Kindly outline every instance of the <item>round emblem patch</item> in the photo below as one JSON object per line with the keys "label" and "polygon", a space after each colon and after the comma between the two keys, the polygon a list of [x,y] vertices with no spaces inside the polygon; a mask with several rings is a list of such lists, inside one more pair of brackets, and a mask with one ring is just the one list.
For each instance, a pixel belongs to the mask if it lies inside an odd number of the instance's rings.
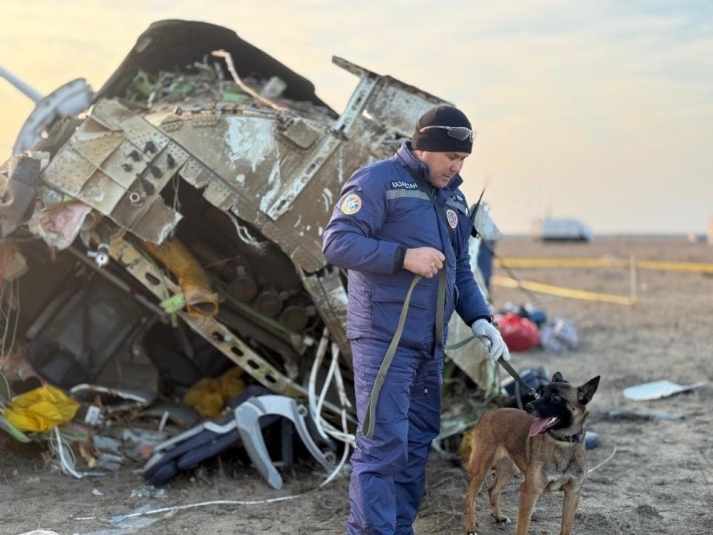
{"label": "round emblem patch", "polygon": [[349,194],[343,201],[340,208],[343,213],[347,215],[351,215],[356,213],[360,210],[362,206],[362,202],[360,198],[357,194]]}
{"label": "round emblem patch", "polygon": [[452,209],[447,209],[446,212],[447,220],[450,227],[454,229],[457,227],[458,223],[458,217],[455,211],[451,210]]}

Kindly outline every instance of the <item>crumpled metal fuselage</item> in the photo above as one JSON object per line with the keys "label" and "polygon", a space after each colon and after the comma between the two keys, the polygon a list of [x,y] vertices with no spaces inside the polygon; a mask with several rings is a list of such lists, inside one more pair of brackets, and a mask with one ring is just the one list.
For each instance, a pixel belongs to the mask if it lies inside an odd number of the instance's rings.
{"label": "crumpled metal fuselage", "polygon": [[[203,290],[210,314],[178,307],[175,312],[196,332],[270,390],[295,397],[307,397],[309,367],[333,347],[348,378],[351,366],[350,348],[345,336],[347,296],[344,274],[324,261],[321,237],[344,183],[358,167],[392,155],[402,141],[409,138],[420,114],[445,101],[393,78],[377,74],[335,56],[332,63],[357,76],[356,88],[340,115],[315,96],[313,84],[224,28],[200,22],[164,21],[153,24],[96,96],[86,116],[72,118],[35,148],[49,151],[50,160],[40,175],[35,211],[28,227],[55,248],[66,248],[80,232],[91,237],[99,250],[94,253],[98,266],[106,251],[160,301],[182,293],[186,276],[166,254],[166,249],[180,250],[184,261],[191,266],[189,277],[211,282],[215,296]],[[61,219],[73,228],[56,228]],[[255,84],[254,73],[260,72],[263,81]],[[327,399],[325,407],[340,410]],[[159,262],[172,272],[168,277]]]}

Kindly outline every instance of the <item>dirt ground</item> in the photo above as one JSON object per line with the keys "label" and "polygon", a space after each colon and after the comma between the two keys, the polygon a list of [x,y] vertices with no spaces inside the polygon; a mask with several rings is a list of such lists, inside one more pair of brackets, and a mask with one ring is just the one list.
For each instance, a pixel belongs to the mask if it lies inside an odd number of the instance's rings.
{"label": "dirt ground", "polygon": [[[638,305],[631,307],[541,295],[529,296],[521,290],[494,287],[495,304],[532,302],[551,316],[569,317],[578,327],[581,342],[578,350],[560,355],[538,350],[514,354],[511,362],[517,369],[545,365],[550,374],[560,370],[570,382],[581,384],[596,375],[601,375],[600,387],[590,406],[589,430],[597,433],[601,444],[587,453],[590,472],[579,506],[575,528],[578,535],[625,534],[657,534],[680,535],[713,533],[713,413],[712,362],[713,274],[638,270],[637,283]],[[145,490],[139,474],[128,469],[106,478],[77,480],[52,471],[35,449],[20,448],[4,439],[0,444],[0,535],[14,535],[40,528],[66,535],[143,533],[150,534],[344,534],[348,511],[347,482],[344,478],[318,489],[324,475],[302,466],[280,491],[272,490],[248,467],[216,463],[178,478],[165,488],[165,497],[131,496]],[[503,257],[629,257],[632,253],[640,260],[713,263],[713,246],[677,239],[601,238],[590,244],[545,245],[514,237],[498,243],[497,253]],[[414,529],[417,535],[464,533],[463,500],[468,481],[462,469],[433,455],[429,466],[427,493]],[[518,278],[580,289],[629,296],[630,271],[619,268],[514,269]],[[623,388],[664,378],[683,385],[705,381],[704,387],[655,401],[628,401],[622,395]],[[560,493],[541,497],[538,516],[531,526],[531,534],[558,534],[562,499]],[[106,519],[137,511],[219,500],[256,501],[298,495],[293,499],[273,503],[212,505],[128,519],[114,527]],[[487,501],[482,491],[478,503],[480,535],[514,534],[514,525],[495,525],[486,512]],[[502,495],[505,515],[516,517],[518,481],[509,485]],[[609,413],[615,409],[662,414],[657,418],[614,417]],[[141,529],[140,523],[155,522]]]}

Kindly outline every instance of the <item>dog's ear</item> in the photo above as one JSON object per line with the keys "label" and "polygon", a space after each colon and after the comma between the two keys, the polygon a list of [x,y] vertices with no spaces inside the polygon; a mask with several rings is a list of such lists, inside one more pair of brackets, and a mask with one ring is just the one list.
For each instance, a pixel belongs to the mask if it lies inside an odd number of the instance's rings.
{"label": "dog's ear", "polygon": [[600,376],[597,376],[578,388],[578,400],[582,405],[586,405],[590,402],[598,387]]}
{"label": "dog's ear", "polygon": [[558,370],[553,376],[551,382],[566,382],[562,375]]}

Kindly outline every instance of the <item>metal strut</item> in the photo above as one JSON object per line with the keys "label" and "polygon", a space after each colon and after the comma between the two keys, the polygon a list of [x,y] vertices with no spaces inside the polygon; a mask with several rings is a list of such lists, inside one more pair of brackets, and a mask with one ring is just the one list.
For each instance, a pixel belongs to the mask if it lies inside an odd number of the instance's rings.
{"label": "metal strut", "polygon": [[[189,326],[239,366],[271,391],[298,398],[307,398],[308,394],[304,388],[280,372],[225,326],[216,319],[207,317],[194,317],[182,310],[177,313]],[[161,273],[153,263],[147,260],[141,252],[125,239],[112,240],[110,252],[111,256],[122,265],[142,284],[161,300],[166,298],[165,287],[173,294],[181,293],[180,288]],[[336,406],[329,409],[338,414],[340,409]]]}

